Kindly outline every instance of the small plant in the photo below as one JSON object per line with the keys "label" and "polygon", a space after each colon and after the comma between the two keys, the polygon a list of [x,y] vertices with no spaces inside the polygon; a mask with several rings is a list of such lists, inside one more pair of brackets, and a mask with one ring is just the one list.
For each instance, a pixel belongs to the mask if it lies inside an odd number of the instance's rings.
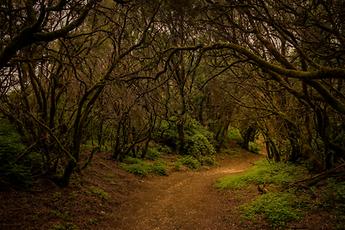
{"label": "small plant", "polygon": [[109,194],[102,189],[98,187],[92,186],[89,189],[90,193],[94,195],[95,195],[103,200],[109,200],[110,197]]}
{"label": "small plant", "polygon": [[181,161],[176,161],[174,165],[175,170],[177,171],[181,170],[181,169],[183,165]]}
{"label": "small plant", "polygon": [[195,134],[186,138],[185,153],[194,157],[198,158],[202,156],[208,155],[212,155],[216,153],[214,146],[210,143],[208,139],[202,133],[199,133]]}
{"label": "small plant", "polygon": [[228,137],[229,139],[234,141],[238,143],[242,143],[243,141],[242,135],[241,134],[239,130],[240,129],[234,128],[230,128],[228,132]]}
{"label": "small plant", "polygon": [[249,142],[249,146],[247,147],[249,147],[249,151],[254,153],[258,153],[257,154],[260,152],[260,148],[258,144],[254,142]]}
{"label": "small plant", "polygon": [[175,163],[178,164],[184,165],[191,169],[196,169],[200,168],[201,164],[200,163],[195,157],[191,156],[185,156],[181,158]]}
{"label": "small plant", "polygon": [[160,145],[158,148],[160,153],[164,153],[168,154],[172,152],[172,149],[169,147],[165,145]]}
{"label": "small plant", "polygon": [[160,153],[159,149],[155,147],[150,147],[152,148],[148,148],[146,156],[147,159],[151,160],[155,160],[159,158],[160,157]]}
{"label": "small plant", "polygon": [[166,166],[163,162],[159,161],[160,162],[155,162],[151,167],[151,171],[154,173],[158,175],[164,176],[168,175]]}
{"label": "small plant", "polygon": [[141,159],[128,156],[123,159],[123,163],[130,164],[142,164],[143,162],[143,160]]}
{"label": "small plant", "polygon": [[199,159],[199,163],[200,161],[201,165],[208,166],[212,166],[216,164],[216,161],[214,156],[202,156]]}
{"label": "small plant", "polygon": [[127,164],[121,164],[122,168],[123,168],[130,173],[140,176],[146,176],[150,171],[150,165],[142,161],[141,163]]}
{"label": "small plant", "polygon": [[295,194],[286,192],[279,192],[277,193],[268,193],[258,197],[257,199],[250,203],[242,206],[242,211],[245,217],[251,220],[255,220],[259,214],[262,216],[274,227],[281,227],[285,226],[287,222],[300,219],[302,216],[302,212],[296,206],[296,202],[298,199]]}

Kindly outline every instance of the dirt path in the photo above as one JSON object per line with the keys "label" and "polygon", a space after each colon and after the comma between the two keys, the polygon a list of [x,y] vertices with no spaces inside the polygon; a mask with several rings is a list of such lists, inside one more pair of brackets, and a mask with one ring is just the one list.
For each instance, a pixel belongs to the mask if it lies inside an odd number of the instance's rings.
{"label": "dirt path", "polygon": [[251,164],[260,158],[255,155],[246,153],[237,159],[224,160],[221,166],[206,171],[194,172],[176,172],[167,177],[156,177],[143,180],[140,190],[133,192],[129,197],[128,201],[122,204],[113,215],[115,224],[108,229],[114,229],[114,225],[119,229],[136,229],[145,230],[162,229],[166,230],[175,229],[242,229],[243,227],[239,226],[240,221],[238,215],[234,215],[234,208],[236,200],[229,198],[229,193],[225,194],[214,188],[214,184],[217,179],[222,176],[243,171],[252,165]]}

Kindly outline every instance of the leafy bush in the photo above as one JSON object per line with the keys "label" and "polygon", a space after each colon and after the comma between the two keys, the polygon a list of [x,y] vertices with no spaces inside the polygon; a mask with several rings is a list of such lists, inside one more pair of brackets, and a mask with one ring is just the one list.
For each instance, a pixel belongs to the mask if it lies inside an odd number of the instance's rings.
{"label": "leafy bush", "polygon": [[189,117],[188,116],[185,126],[185,130],[187,135],[189,136],[193,136],[197,134],[204,136],[212,145],[214,142],[214,137],[213,133],[209,131],[206,127],[202,126],[196,119]]}
{"label": "leafy bush", "polygon": [[160,153],[164,153],[168,154],[173,152],[171,148],[165,145],[159,145],[158,149]]}
{"label": "leafy bush", "polygon": [[197,158],[206,155],[212,155],[216,152],[214,147],[204,135],[200,133],[196,134],[192,135],[194,136],[188,136],[186,139],[185,152],[188,156],[189,155],[193,156]]}
{"label": "leafy bush", "polygon": [[162,162],[155,162],[151,167],[151,171],[156,174],[159,175],[163,176],[168,175],[167,170],[167,169],[166,165]]}
{"label": "leafy bush", "polygon": [[[211,155],[215,153],[214,142],[214,137],[213,133],[208,130],[204,127],[196,120],[190,117],[187,117],[185,123],[184,129],[185,133],[185,144],[183,149],[183,153],[187,155],[191,155],[195,157],[199,157],[205,155]],[[162,121],[159,129],[155,132],[154,137],[159,140],[157,141],[170,147],[175,148],[179,145],[178,136],[177,126],[176,125],[177,121],[177,117],[172,117],[167,120]]]}
{"label": "leafy bush", "polygon": [[147,149],[146,158],[150,160],[155,160],[159,158],[161,154],[160,155],[160,150],[158,148],[154,147],[151,147]]}
{"label": "leafy bush", "polygon": [[133,174],[140,176],[146,176],[150,171],[150,165],[144,162],[140,162],[142,163],[126,164],[121,164],[122,167],[127,171]]}
{"label": "leafy bush", "polygon": [[249,184],[274,184],[280,186],[284,186],[296,180],[307,173],[305,168],[301,166],[279,162],[280,163],[272,162],[268,162],[267,160],[263,160],[256,163],[256,165],[244,173],[224,177],[218,180],[216,184],[217,188],[241,188],[246,186]]}
{"label": "leafy bush", "polygon": [[200,163],[195,157],[191,156],[185,156],[181,158],[176,162],[176,165],[184,165],[191,169],[196,169],[200,168],[201,164]]}
{"label": "leafy bush", "polygon": [[139,164],[143,163],[143,159],[142,161],[141,159],[128,156],[126,156],[123,160],[124,163],[129,164]]}
{"label": "leafy bush", "polygon": [[254,142],[249,142],[249,151],[255,153],[259,154],[258,153],[260,152],[260,148],[259,145]]}
{"label": "leafy bush", "polygon": [[176,125],[177,117],[173,116],[166,120],[162,120],[159,127],[153,134],[154,139],[158,140],[159,143],[162,143],[169,146],[170,147],[175,148],[178,146],[176,145],[178,134],[177,127]]}
{"label": "leafy bush", "polygon": [[235,128],[230,128],[228,132],[228,137],[229,139],[234,141],[238,143],[242,143],[243,141],[243,139],[239,129]]}
{"label": "leafy bush", "polygon": [[158,175],[167,175],[167,169],[166,165],[162,162],[160,161],[152,163],[148,163],[140,159],[130,157],[126,157],[124,161],[121,165],[122,168],[131,173],[140,176],[145,176],[149,174],[150,173],[154,173]]}
{"label": "leafy bush", "polygon": [[262,216],[274,227],[280,227],[285,226],[287,222],[301,218],[302,214],[301,210],[298,209],[296,205],[296,200],[298,200],[295,194],[290,193],[286,192],[279,192],[277,193],[268,193],[258,197],[257,199],[250,203],[242,206],[242,209],[244,216],[251,220],[255,220],[259,214]]}
{"label": "leafy bush", "polygon": [[216,161],[214,156],[202,156],[199,159],[199,163],[200,161],[201,165],[208,166],[212,166],[216,164]]}

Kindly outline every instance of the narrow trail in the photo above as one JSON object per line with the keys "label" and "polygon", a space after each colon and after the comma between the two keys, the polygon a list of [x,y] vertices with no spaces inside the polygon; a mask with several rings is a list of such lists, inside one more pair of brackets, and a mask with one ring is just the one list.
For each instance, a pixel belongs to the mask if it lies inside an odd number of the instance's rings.
{"label": "narrow trail", "polygon": [[118,229],[148,230],[159,229],[167,230],[174,229],[239,229],[238,224],[240,222],[238,215],[233,214],[236,201],[230,200],[228,192],[227,195],[215,189],[214,184],[217,179],[223,176],[244,171],[254,162],[258,160],[261,156],[245,153],[241,157],[230,160],[223,160],[220,166],[207,170],[196,172],[177,172],[165,177],[155,177],[142,180],[142,187],[130,195],[128,201],[122,204],[113,215],[115,224],[108,229],[114,229],[114,225]]}

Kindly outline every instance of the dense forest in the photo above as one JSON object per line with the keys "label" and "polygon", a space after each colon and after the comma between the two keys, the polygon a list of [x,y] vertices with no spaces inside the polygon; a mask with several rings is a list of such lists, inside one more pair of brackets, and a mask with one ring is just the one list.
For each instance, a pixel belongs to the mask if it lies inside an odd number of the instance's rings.
{"label": "dense forest", "polygon": [[[79,174],[98,161],[97,154],[106,153],[108,161],[119,162],[150,159],[162,154],[183,156],[184,163],[195,165],[213,165],[218,154],[227,150],[230,142],[236,142],[241,148],[251,152],[264,153],[270,162],[276,162],[283,172],[285,165],[304,166],[309,172],[301,172],[305,177],[293,186],[307,190],[318,183],[330,179],[343,186],[342,201],[345,202],[345,80],[345,2],[341,0],[104,0],[5,0],[0,2],[0,190],[31,189],[38,179],[44,178],[61,188],[68,187],[75,174]],[[141,170],[130,168],[134,173],[143,174]],[[154,170],[164,170],[158,164]],[[265,184],[259,190],[265,194]]]}

